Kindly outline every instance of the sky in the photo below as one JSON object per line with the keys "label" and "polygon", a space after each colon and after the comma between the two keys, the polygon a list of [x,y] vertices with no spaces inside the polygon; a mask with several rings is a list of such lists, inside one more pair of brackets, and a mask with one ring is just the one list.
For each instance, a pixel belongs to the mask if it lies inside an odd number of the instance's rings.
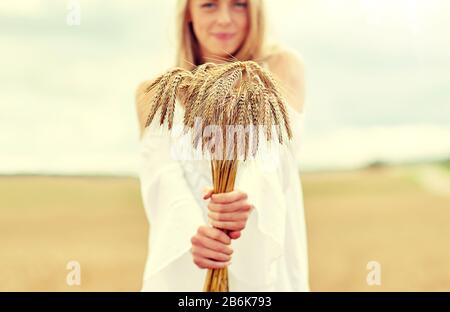
{"label": "sky", "polygon": [[[24,2],[0,1],[0,173],[115,174],[136,175],[139,151],[138,128],[134,100],[135,89],[140,82],[154,77],[172,66],[175,53],[174,0],[134,0],[130,2],[115,0],[90,0],[70,1],[28,0]],[[305,170],[355,168],[377,160],[397,162],[450,157],[450,60],[449,17],[450,1],[441,0],[267,0],[270,38],[294,49],[300,54],[305,64],[306,92],[304,127],[299,165]],[[71,18],[78,5],[80,10],[79,25]]]}

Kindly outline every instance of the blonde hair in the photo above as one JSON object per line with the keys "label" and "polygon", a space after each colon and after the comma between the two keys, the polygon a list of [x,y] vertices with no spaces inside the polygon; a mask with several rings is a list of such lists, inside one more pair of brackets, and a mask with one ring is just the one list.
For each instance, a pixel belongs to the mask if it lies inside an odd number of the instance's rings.
{"label": "blonde hair", "polygon": [[[250,60],[259,61],[263,59],[267,50],[266,45],[266,21],[265,10],[263,0],[248,0],[248,5],[250,25],[247,37],[241,47],[237,50],[233,56],[236,59],[242,61]],[[192,27],[192,23],[188,21],[189,0],[178,0],[177,9],[177,27],[178,47],[176,59],[176,66],[190,70],[203,63],[201,56],[200,48]]]}

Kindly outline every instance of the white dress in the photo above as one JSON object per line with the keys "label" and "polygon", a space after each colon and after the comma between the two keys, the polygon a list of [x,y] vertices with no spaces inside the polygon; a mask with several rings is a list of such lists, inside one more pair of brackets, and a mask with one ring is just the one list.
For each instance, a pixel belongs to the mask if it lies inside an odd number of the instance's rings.
{"label": "white dress", "polygon": [[[309,291],[307,239],[304,213],[302,187],[299,175],[298,159],[303,121],[303,115],[287,105],[294,138],[287,144],[281,146],[264,159],[240,162],[234,187],[248,193],[248,202],[255,206],[240,237],[231,243],[234,251],[229,269],[229,288],[230,292],[247,291]],[[186,136],[176,135],[181,126],[184,108],[177,102],[174,118],[174,128],[172,134],[167,131],[167,124],[160,128],[158,119],[145,129],[140,144],[142,157],[139,172],[142,200],[150,226],[148,245],[148,255],[143,278],[142,291],[202,291],[207,270],[198,268],[194,263],[190,252],[191,238],[196,232],[199,226],[208,224],[207,211],[207,201],[202,200],[202,192],[204,188],[212,185],[210,162],[206,160],[181,159],[190,153],[181,150],[190,144],[186,140]]]}

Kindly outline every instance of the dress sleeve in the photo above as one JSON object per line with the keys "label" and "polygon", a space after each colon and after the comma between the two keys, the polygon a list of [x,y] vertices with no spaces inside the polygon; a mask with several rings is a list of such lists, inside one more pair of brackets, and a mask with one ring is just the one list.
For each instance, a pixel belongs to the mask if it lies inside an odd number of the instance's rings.
{"label": "dress sleeve", "polygon": [[251,213],[241,237],[233,242],[235,252],[229,269],[234,278],[244,283],[252,290],[263,289],[271,289],[276,281],[278,260],[284,254],[286,213],[286,205],[282,190],[279,182],[278,171],[270,167],[264,167],[264,162],[256,161],[248,161],[239,168],[235,188],[244,190],[248,195],[248,201],[253,204],[255,208]]}
{"label": "dress sleeve", "polygon": [[140,187],[142,199],[145,211],[150,224],[149,253],[144,274],[144,280],[151,277],[179,258],[188,259],[190,263],[185,263],[186,269],[198,270],[196,266],[186,255],[191,249],[191,238],[196,232],[199,226],[206,223],[202,211],[186,181],[180,163],[171,153],[171,142],[170,133],[166,127],[160,127],[156,121],[145,129],[140,143],[141,153],[139,172]]}
{"label": "dress sleeve", "polygon": [[[242,236],[233,243],[236,251],[233,255],[232,263],[229,268],[235,279],[248,285],[249,289],[273,289],[280,278],[278,269],[283,257],[286,257],[286,253],[292,254],[291,250],[286,250],[286,239],[289,210],[293,210],[285,193],[289,188],[301,189],[292,181],[296,182],[301,149],[301,135],[303,131],[303,115],[289,108],[293,137],[289,143],[284,145],[273,144],[272,148],[258,150],[258,159],[239,164],[236,188],[244,190],[248,195],[248,201],[256,207],[250,215],[246,227],[242,232]],[[295,203],[299,203],[297,198]]]}

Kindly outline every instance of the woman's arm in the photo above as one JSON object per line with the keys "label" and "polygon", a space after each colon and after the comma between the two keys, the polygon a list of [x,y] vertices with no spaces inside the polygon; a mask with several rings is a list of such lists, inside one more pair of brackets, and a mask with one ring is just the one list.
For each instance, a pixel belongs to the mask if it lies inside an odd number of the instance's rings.
{"label": "woman's arm", "polygon": [[145,124],[150,107],[149,102],[154,92],[145,93],[146,88],[150,85],[151,79],[140,84],[136,92],[136,107],[139,124],[141,141],[140,148],[140,162],[139,171],[140,189],[145,211],[150,224],[149,255],[143,279],[148,279],[152,276],[160,273],[164,275],[174,270],[163,270],[177,261],[177,265],[181,265],[189,272],[194,271],[196,268],[192,261],[180,263],[180,261],[188,261],[188,257],[182,257],[189,254],[191,247],[191,238],[196,232],[199,227],[206,224],[202,209],[198,204],[184,176],[183,169],[177,159],[173,159],[171,155],[171,138],[170,133],[155,121],[145,129]]}
{"label": "woman's arm", "polygon": [[172,158],[170,152],[170,133],[164,129],[156,122],[149,125],[150,129],[145,129],[145,124],[149,110],[149,102],[153,95],[153,91],[146,94],[145,91],[152,81],[150,80],[140,84],[136,92],[136,107],[140,130],[142,163],[139,172],[139,176],[141,184],[141,192],[145,210],[151,225],[150,246],[151,253],[149,259],[148,272],[144,273],[148,277],[157,273],[170,264],[175,265],[175,259],[178,259],[176,266],[190,258],[182,256],[190,250],[193,259],[188,263],[184,263],[186,269],[194,268],[194,264],[201,268],[216,268],[226,266],[231,257],[230,238],[220,230],[207,226],[202,213],[202,209],[197,203],[192,192],[185,179],[183,170],[178,160]]}

